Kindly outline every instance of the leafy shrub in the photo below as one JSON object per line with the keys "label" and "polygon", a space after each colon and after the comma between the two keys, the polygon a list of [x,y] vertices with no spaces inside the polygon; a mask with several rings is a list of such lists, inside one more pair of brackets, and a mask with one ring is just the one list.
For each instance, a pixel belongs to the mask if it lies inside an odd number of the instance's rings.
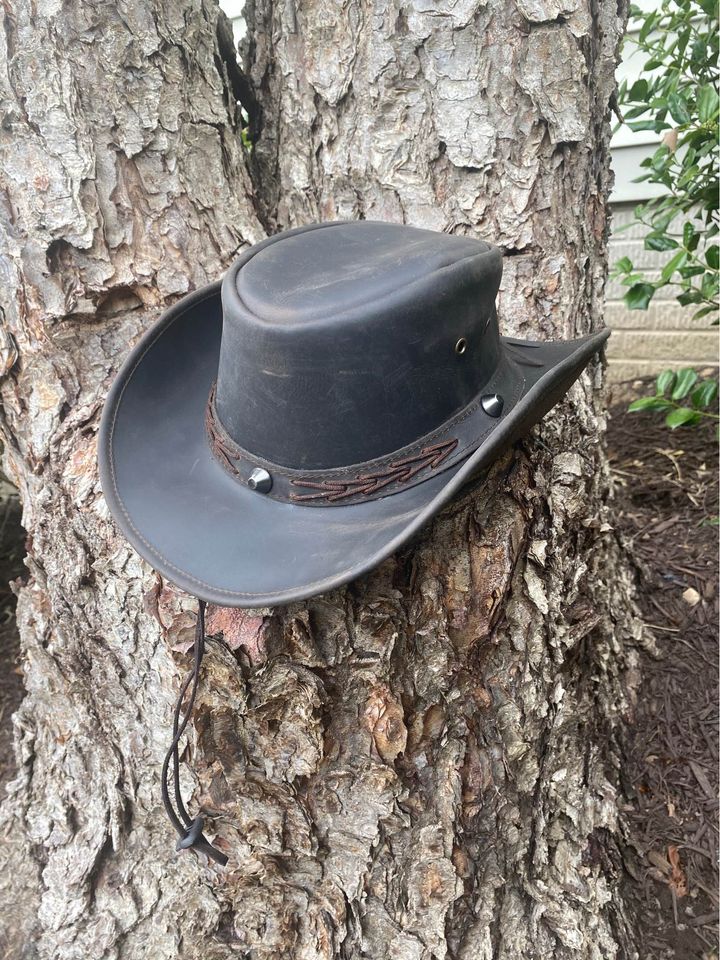
{"label": "leafy shrub", "polygon": [[647,13],[631,5],[631,18],[642,24],[639,35],[625,40],[647,56],[642,77],[628,88],[626,80],[620,87],[618,100],[624,111],[624,119],[631,130],[653,130],[664,139],[653,155],[640,163],[646,171],[636,180],[662,185],[664,193],[635,207],[635,219],[649,228],[645,240],[645,249],[669,253],[658,279],[652,280],[637,271],[628,256],[617,261],[613,275],[629,288],[623,297],[629,309],[646,309],[658,289],[669,286],[679,288],[676,297],[681,305],[696,305],[695,320],[712,314],[717,323],[720,257],[720,249],[713,239],[718,235],[720,96],[718,85],[718,24],[716,0],[663,0],[659,9]]}
{"label": "leafy shrub", "polygon": [[699,424],[704,419],[711,419],[718,422],[720,418],[717,413],[718,383],[713,379],[700,379],[695,370],[687,368],[675,373],[670,370],[663,371],[657,379],[655,395],[640,398],[630,403],[629,412],[652,411],[665,413],[665,423],[672,429],[684,426],[693,426]]}

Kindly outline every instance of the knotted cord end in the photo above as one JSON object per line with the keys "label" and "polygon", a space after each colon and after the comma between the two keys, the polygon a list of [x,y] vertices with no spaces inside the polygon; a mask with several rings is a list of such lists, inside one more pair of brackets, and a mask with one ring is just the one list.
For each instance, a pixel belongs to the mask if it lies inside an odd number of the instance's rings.
{"label": "knotted cord end", "polygon": [[215,848],[204,836],[203,832],[204,820],[202,816],[198,816],[192,822],[189,828],[185,831],[184,835],[180,836],[176,844],[176,849],[178,852],[185,849],[194,849],[205,854],[212,859],[221,865],[226,865],[228,861],[228,857]]}
{"label": "knotted cord end", "polygon": [[[191,820],[181,795],[179,769],[179,742],[189,722],[196,698],[205,646],[205,602],[201,600],[198,606],[198,614],[195,633],[194,654],[194,665],[181,687],[175,707],[173,719],[173,738],[164,759],[161,777],[161,788],[163,802],[167,815],[180,837],[176,845],[176,850],[193,849],[204,854],[221,865],[226,865],[229,859],[211,844],[203,834],[203,817],[199,816]],[[168,789],[168,776],[172,761],[172,775],[177,811],[174,807]],[[183,701],[189,686],[191,692],[183,715]]]}

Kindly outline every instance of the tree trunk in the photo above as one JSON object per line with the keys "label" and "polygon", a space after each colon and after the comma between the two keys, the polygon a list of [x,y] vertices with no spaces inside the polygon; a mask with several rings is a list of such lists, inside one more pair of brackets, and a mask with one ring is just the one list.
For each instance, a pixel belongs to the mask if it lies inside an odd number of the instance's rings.
{"label": "tree trunk", "polygon": [[[4,805],[0,913],[5,956],[43,960],[273,958],[369,960],[522,960],[634,956],[622,902],[617,729],[632,703],[635,649],[642,635],[623,558],[613,531],[610,482],[603,442],[602,368],[594,365],[529,440],[495,464],[485,483],[456,501],[407,549],[346,589],[283,609],[250,612],[210,608],[209,646],[183,787],[210,811],[231,863],[224,869],[178,855],[159,801],[159,770],[194,622],[195,602],[159,577],[130,550],[110,519],[97,482],[95,440],[103,397],[127,350],[167,302],[219,275],[240,248],[273,230],[317,219],[368,217],[479,235],[506,248],[500,315],[504,333],[546,337],[578,336],[601,324],[607,253],[609,104],[622,17],[611,0],[584,5],[573,0],[414,0],[408,3],[255,0],[248,12],[247,85],[232,57],[226,25],[210,0],[58,3],[22,0],[3,19],[2,257],[6,371],[2,387],[5,468],[22,493],[30,570],[17,602],[27,696],[14,719],[19,771]],[[240,141],[239,97],[260,136],[250,157]]]}

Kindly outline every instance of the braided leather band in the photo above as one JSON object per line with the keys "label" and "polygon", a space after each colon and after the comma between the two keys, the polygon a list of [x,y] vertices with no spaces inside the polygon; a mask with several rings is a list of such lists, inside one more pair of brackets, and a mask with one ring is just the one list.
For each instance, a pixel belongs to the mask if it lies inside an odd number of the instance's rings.
{"label": "braided leather band", "polygon": [[292,493],[290,499],[301,502],[323,499],[333,503],[355,496],[370,496],[393,483],[405,484],[423,470],[428,469],[435,470],[454,451],[458,444],[457,438],[448,441],[423,448],[417,454],[392,462],[386,470],[363,474],[345,481],[313,481],[306,479],[294,479],[290,481],[291,485],[312,489],[318,492],[301,495]]}
{"label": "braided leather band", "polygon": [[205,412],[205,427],[213,454],[220,461],[227,471],[234,475],[239,479],[244,479],[236,466],[236,462],[241,459],[242,452],[227,435],[217,419],[215,412],[215,405],[216,383],[213,383],[208,399]]}

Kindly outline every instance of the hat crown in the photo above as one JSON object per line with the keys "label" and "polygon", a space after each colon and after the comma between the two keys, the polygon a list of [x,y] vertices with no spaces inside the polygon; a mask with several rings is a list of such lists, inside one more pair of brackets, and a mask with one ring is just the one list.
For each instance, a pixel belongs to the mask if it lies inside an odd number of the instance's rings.
{"label": "hat crown", "polygon": [[499,250],[478,240],[383,222],[357,221],[314,225],[280,234],[249,250],[230,268],[222,284],[223,330],[217,381],[216,411],[226,431],[238,445],[260,459],[293,468],[322,469],[362,463],[393,452],[432,432],[473,400],[490,379],[499,361],[500,345],[494,303],[503,269]]}

